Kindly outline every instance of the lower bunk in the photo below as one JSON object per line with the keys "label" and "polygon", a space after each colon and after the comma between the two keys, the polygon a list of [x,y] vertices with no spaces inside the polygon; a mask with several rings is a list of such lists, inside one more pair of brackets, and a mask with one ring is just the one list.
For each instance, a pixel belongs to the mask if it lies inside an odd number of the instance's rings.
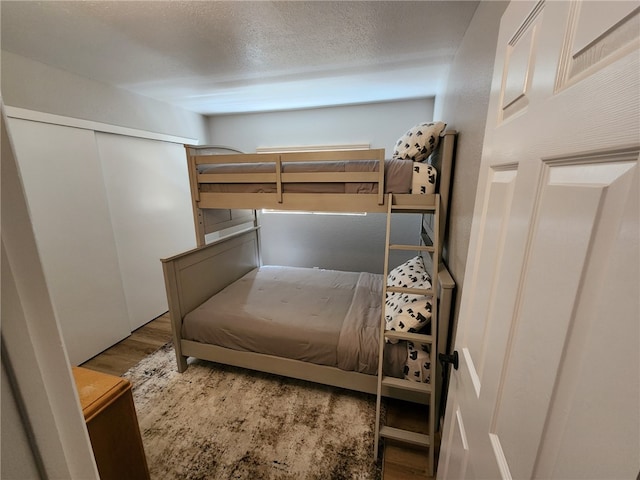
{"label": "lower bunk", "polygon": [[[189,357],[370,393],[376,394],[383,275],[286,267],[260,266],[258,246],[258,229],[254,228],[163,261],[175,349],[179,371],[185,371]],[[386,345],[384,370],[386,375],[404,378],[412,365],[407,342]],[[448,272],[443,269],[440,273],[440,317],[437,325],[440,339],[446,339],[453,284]],[[425,404],[424,394],[385,386],[382,395]],[[410,355],[415,357],[420,349],[413,348]]]}

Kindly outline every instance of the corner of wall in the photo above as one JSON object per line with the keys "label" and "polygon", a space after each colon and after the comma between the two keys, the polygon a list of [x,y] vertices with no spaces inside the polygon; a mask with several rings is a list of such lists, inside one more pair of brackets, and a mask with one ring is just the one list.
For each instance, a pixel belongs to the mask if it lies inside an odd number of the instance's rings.
{"label": "corner of wall", "polygon": [[6,105],[35,111],[136,129],[162,134],[200,139],[200,143],[207,143],[209,132],[206,118],[201,114],[189,111],[109,85],[64,71],[7,51],[2,50],[0,58],[1,64],[0,72],[3,99]]}

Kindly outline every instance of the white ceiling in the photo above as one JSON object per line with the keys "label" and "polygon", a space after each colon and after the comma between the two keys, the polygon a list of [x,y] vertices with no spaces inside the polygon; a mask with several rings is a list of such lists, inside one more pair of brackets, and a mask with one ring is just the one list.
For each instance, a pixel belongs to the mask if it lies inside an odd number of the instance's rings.
{"label": "white ceiling", "polygon": [[257,1],[13,1],[1,0],[1,48],[57,68],[204,114],[216,114],[289,109],[417,98],[437,95],[443,85],[452,59],[477,6],[477,1],[333,1]]}

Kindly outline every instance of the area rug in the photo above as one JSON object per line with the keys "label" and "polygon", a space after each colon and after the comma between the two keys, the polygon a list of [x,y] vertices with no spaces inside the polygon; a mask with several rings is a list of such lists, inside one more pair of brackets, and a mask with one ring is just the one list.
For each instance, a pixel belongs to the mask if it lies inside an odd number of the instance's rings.
{"label": "area rug", "polygon": [[134,399],[144,446],[152,479],[208,480],[227,479],[275,480],[324,479],[381,479],[381,467],[373,461],[375,406],[374,396],[198,360],[191,361],[188,369],[182,374],[177,372],[173,347],[170,342],[124,374],[132,383]]}

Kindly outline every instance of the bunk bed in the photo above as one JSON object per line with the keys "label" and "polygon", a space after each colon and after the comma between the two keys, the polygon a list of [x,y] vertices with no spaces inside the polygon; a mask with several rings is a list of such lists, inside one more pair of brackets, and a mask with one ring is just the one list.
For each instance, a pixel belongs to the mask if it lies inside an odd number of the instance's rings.
{"label": "bunk bed", "polygon": [[[297,293],[283,290],[284,285],[314,285],[300,270],[261,266],[259,231],[255,209],[304,210],[338,212],[351,211],[385,213],[393,211],[419,212],[439,210],[436,220],[423,216],[423,227],[440,254],[441,242],[434,232],[443,232],[448,206],[456,135],[456,131],[443,131],[439,137],[438,146],[429,157],[430,184],[438,193],[412,193],[412,173],[417,164],[412,159],[386,160],[383,149],[346,150],[261,154],[221,154],[213,147],[186,145],[198,248],[162,261],[168,297],[178,369],[182,372],[188,367],[188,357],[192,357],[370,393],[377,392],[378,341],[384,276],[361,273],[314,271],[330,284],[341,283],[350,295],[364,298],[371,304],[360,308],[372,312],[368,319],[356,318],[350,326],[332,317],[332,327],[318,327],[310,320],[322,314],[319,305],[311,305],[301,326],[290,315],[279,319],[272,332],[262,324],[250,324],[236,312],[256,308],[264,312],[268,298],[277,298],[276,303],[289,303],[289,313],[303,307],[292,303]],[[433,281],[438,297],[439,312],[437,324],[439,343],[444,347],[447,336],[454,283],[445,267],[440,265]],[[259,307],[229,307],[231,300],[247,297],[246,288],[274,288],[256,298],[263,304]],[[382,394],[426,404],[420,393],[398,389],[392,385],[382,387]],[[206,244],[206,235],[243,223],[248,228]],[[385,358],[407,358],[406,344],[385,346]],[[227,307],[226,318],[216,327],[207,326],[205,318],[212,311],[219,311]],[[310,352],[309,338],[327,340],[325,348],[335,352]],[[385,361],[385,372],[398,377],[405,365]],[[344,297],[339,316],[354,308],[353,299]],[[266,278],[281,280],[277,287],[255,286]],[[350,338],[370,347],[366,354],[359,348],[348,350],[354,343]],[[287,344],[281,338],[285,330],[293,332],[293,339]],[[331,292],[322,282],[310,288]],[[335,350],[345,350],[346,359],[336,358]],[[371,337],[361,338],[363,329],[371,332]],[[434,181],[433,170],[437,171],[437,185]],[[432,187],[423,185],[422,192]]]}
{"label": "bunk bed", "polygon": [[342,150],[241,154],[220,154],[220,147],[185,145],[186,150],[197,241],[199,246],[204,245],[207,234],[252,220],[252,212],[259,209],[310,211],[387,213],[387,195],[392,192],[394,205],[433,206],[437,189],[441,203],[441,226],[446,222],[451,182],[456,131],[441,132],[437,150],[428,154],[429,161],[419,160],[414,151],[399,155],[411,157],[385,159],[385,149]]}

